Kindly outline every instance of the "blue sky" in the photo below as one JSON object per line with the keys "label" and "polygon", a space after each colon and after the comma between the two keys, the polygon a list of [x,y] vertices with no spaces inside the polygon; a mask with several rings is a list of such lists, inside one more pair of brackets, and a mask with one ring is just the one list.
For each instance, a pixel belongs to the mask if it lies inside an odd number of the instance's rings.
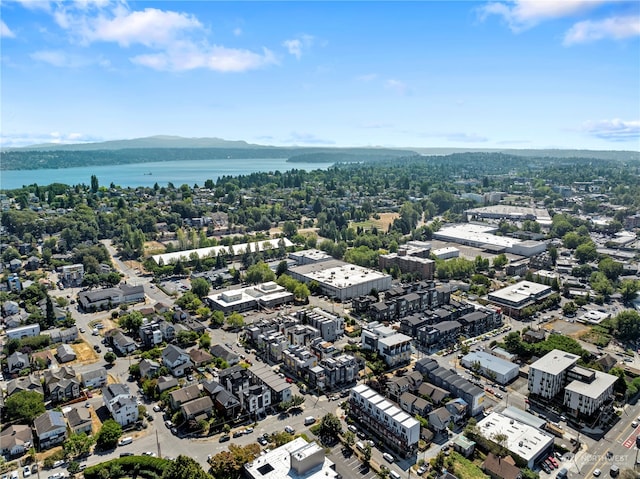
{"label": "blue sky", "polygon": [[131,2],[106,0],[67,2],[1,0],[1,130],[3,147],[51,142],[70,143],[141,137],[162,134],[190,137],[213,137],[277,145],[392,146],[490,148],[572,148],[640,150],[640,1],[571,1],[413,2]]}

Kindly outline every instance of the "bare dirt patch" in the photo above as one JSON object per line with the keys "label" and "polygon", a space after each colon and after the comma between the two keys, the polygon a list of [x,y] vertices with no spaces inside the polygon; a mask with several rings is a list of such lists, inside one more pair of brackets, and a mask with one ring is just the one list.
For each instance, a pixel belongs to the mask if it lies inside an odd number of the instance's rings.
{"label": "bare dirt patch", "polygon": [[391,212],[387,213],[378,213],[379,218],[373,218],[373,217],[368,220],[361,222],[352,222],[350,226],[355,227],[360,226],[366,229],[370,228],[375,227],[379,230],[386,232],[395,219],[399,218],[399,213],[394,213]]}
{"label": "bare dirt patch", "polygon": [[92,431],[93,433],[97,433],[101,428],[102,427],[102,423],[97,414],[92,410],[91,414],[92,424]]}
{"label": "bare dirt patch", "polygon": [[579,339],[581,335],[585,334],[589,328],[581,323],[570,323],[566,321],[560,320],[556,320],[551,322],[544,324],[543,328],[549,331],[553,329],[554,331],[564,335],[569,336],[575,339]]}
{"label": "bare dirt patch", "polygon": [[89,363],[96,362],[99,358],[97,354],[89,344],[85,342],[80,343],[70,344],[76,353],[77,358],[76,361],[78,363]]}

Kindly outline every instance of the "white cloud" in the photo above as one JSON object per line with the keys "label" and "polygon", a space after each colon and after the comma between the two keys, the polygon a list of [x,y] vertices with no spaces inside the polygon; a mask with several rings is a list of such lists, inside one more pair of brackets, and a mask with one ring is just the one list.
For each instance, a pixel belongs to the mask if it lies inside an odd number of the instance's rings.
{"label": "white cloud", "polygon": [[0,19],[0,38],[15,38],[15,35],[6,24],[3,20]]}
{"label": "white cloud", "polygon": [[474,133],[458,132],[436,132],[422,133],[418,135],[428,138],[442,138],[448,141],[455,143],[484,143],[488,141],[488,138]]}
{"label": "white cloud", "polygon": [[73,133],[63,133],[56,131],[48,133],[19,133],[5,134],[0,137],[0,145],[5,148],[14,147],[19,147],[42,144],[70,144],[94,142],[103,140],[104,138],[75,132]]}
{"label": "white cloud", "polygon": [[356,80],[364,82],[370,82],[376,79],[377,79],[378,75],[374,73],[369,73],[371,74],[366,74],[356,77]]}
{"label": "white cloud", "polygon": [[629,141],[636,141],[640,140],[640,120],[635,120],[627,121],[619,119],[610,119],[612,120],[591,121],[585,122],[582,126],[582,130],[591,136],[605,140],[618,142]]}
{"label": "white cloud", "polygon": [[283,41],[282,45],[287,49],[288,53],[294,56],[298,59],[300,59],[304,52],[308,51],[308,49],[312,46],[314,41],[314,37],[310,35],[305,34],[293,39],[288,39]]}
{"label": "white cloud", "polygon": [[403,82],[399,80],[395,79],[390,79],[385,82],[385,88],[392,90],[402,95],[403,95],[407,94],[409,90],[406,84]]}
{"label": "white cloud", "polygon": [[131,62],[160,71],[184,71],[202,68],[225,73],[230,72],[241,72],[261,68],[268,65],[277,64],[277,60],[271,51],[265,48],[262,53],[256,53],[248,50],[227,48],[222,46],[198,47],[188,43],[172,47],[163,52],[139,55],[131,58]]}
{"label": "white cloud", "polygon": [[115,42],[122,46],[128,47],[132,44],[139,44],[151,47],[163,47],[169,45],[184,32],[203,29],[202,24],[192,15],[170,11],[164,11],[152,8],[148,8],[142,11],[126,11],[120,8],[116,13],[116,17],[108,18],[102,15],[90,22],[90,30],[85,32],[89,41],[96,41]]}
{"label": "white cloud", "polygon": [[548,20],[567,17],[581,14],[608,2],[608,0],[564,0],[560,1],[530,0],[518,0],[510,2],[490,2],[478,9],[481,21],[492,15],[496,15],[502,17],[507,23],[510,29],[515,32],[520,32],[535,26],[543,21]]}
{"label": "white cloud", "polygon": [[303,144],[336,144],[333,140],[322,139],[311,133],[301,132],[297,132],[295,131],[291,133],[290,138],[284,141],[284,143]]}
{"label": "white cloud", "polygon": [[100,56],[96,57],[92,57],[85,55],[81,55],[68,52],[61,50],[40,50],[30,54],[30,58],[37,61],[47,63],[54,66],[62,68],[79,68],[94,65],[98,65],[104,68],[108,68],[111,66],[109,61]]}
{"label": "white cloud", "polygon": [[[240,72],[259,68],[278,63],[274,54],[267,48],[257,51],[210,44],[207,39],[208,31],[195,15],[181,12],[151,8],[140,10],[133,10],[123,1],[110,2],[106,0],[83,0],[79,3],[61,2],[54,5],[52,15],[57,25],[68,32],[71,38],[83,45],[89,45],[96,42],[114,43],[124,48],[135,46],[147,47],[148,51],[139,52],[130,58],[133,63],[161,71],[183,71],[201,68],[221,72]],[[39,51],[34,58],[61,66],[72,66],[75,62],[68,62],[60,52],[43,54]],[[102,59],[100,65],[110,65],[108,60]],[[237,28],[234,32],[237,36],[243,32]]]}
{"label": "white cloud", "polygon": [[575,24],[566,32],[563,43],[566,47],[574,44],[590,42],[607,38],[612,38],[617,40],[636,36],[640,36],[640,17],[632,15],[627,16],[622,16],[612,17],[601,20],[588,20],[579,22]]}
{"label": "white cloud", "polygon": [[233,29],[233,32],[234,36],[241,36],[243,33],[242,29],[239,27],[237,27]]}

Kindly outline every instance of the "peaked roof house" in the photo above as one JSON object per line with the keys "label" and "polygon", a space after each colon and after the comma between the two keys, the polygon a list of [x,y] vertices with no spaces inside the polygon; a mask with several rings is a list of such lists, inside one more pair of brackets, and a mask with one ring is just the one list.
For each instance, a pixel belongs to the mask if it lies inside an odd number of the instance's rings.
{"label": "peaked roof house", "polygon": [[213,360],[213,356],[207,352],[203,350],[199,349],[193,349],[189,351],[189,356],[195,367],[200,367],[209,363]]}
{"label": "peaked roof house", "polygon": [[114,420],[123,426],[137,422],[139,415],[138,406],[136,400],[130,393],[128,386],[118,383],[106,386],[102,389],[103,399],[105,405],[111,414]]}
{"label": "peaked roof house", "polygon": [[8,372],[11,373],[18,372],[25,368],[29,366],[29,357],[27,354],[17,351],[14,352],[14,353],[7,357],[7,364]]}
{"label": "peaked roof house", "polygon": [[82,381],[82,385],[87,388],[100,388],[106,385],[107,381],[107,373],[105,367],[98,367],[93,369],[86,371],[81,374]]}
{"label": "peaked roof house", "polygon": [[210,351],[213,356],[220,358],[227,362],[231,367],[239,362],[239,355],[237,354],[229,348],[222,344],[216,344],[211,346]]}
{"label": "peaked roof house", "polygon": [[11,425],[0,433],[0,454],[9,457],[21,455],[27,452],[33,443],[33,436],[31,427],[24,425]]}
{"label": "peaked roof house", "polygon": [[135,341],[131,338],[127,336],[121,331],[118,330],[111,338],[111,342],[113,346],[120,354],[124,356],[130,354],[136,350],[136,346]]}
{"label": "peaked roof house", "polygon": [[15,393],[21,391],[32,391],[40,393],[44,396],[44,392],[42,384],[39,378],[32,374],[28,375],[29,376],[13,379],[7,382],[7,396],[10,396]]}
{"label": "peaked roof house", "polygon": [[80,433],[84,432],[89,436],[92,432],[92,421],[90,409],[82,407],[74,407],[66,413],[67,420],[70,428],[73,433]]}
{"label": "peaked roof house", "polygon": [[225,417],[232,418],[236,417],[241,412],[241,405],[239,399],[223,387],[220,383],[213,381],[203,381],[203,387],[206,393],[210,395],[217,411]]}
{"label": "peaked roof house", "polygon": [[39,445],[41,450],[47,449],[62,443],[66,438],[67,429],[63,414],[60,411],[50,410],[37,417],[34,421],[34,428]]}
{"label": "peaked roof house", "polygon": [[44,372],[45,386],[45,390],[53,402],[63,402],[80,397],[80,382],[76,377],[75,370],[71,367],[63,367],[58,369],[49,369]]}
{"label": "peaked roof house", "polygon": [[169,395],[169,401],[171,406],[173,410],[180,408],[184,404],[200,397],[201,392],[200,387],[196,384],[195,384],[173,391]]}
{"label": "peaked roof house", "polygon": [[521,479],[522,475],[521,470],[516,466],[513,458],[507,455],[506,457],[497,456],[490,452],[487,456],[481,468],[493,479]]}
{"label": "peaked roof house", "polygon": [[209,416],[213,410],[214,406],[212,399],[208,396],[203,396],[183,404],[182,403],[181,409],[183,416],[186,420],[196,419],[202,416],[203,418]]}
{"label": "peaked roof house", "polygon": [[75,360],[77,356],[74,350],[69,344],[64,343],[57,347],[56,352],[58,359],[61,363],[69,362]]}
{"label": "peaked roof house", "polygon": [[139,364],[139,370],[141,378],[151,378],[157,375],[161,366],[158,362],[148,359],[143,359]]}
{"label": "peaked roof house", "polygon": [[184,376],[187,369],[193,368],[193,364],[188,353],[184,350],[174,345],[170,344],[162,352],[162,362],[171,372],[176,377]]}
{"label": "peaked roof house", "polygon": [[444,407],[440,407],[440,408],[433,410],[428,416],[429,427],[434,431],[438,433],[444,432],[447,428],[450,422],[452,417],[448,410]]}
{"label": "peaked roof house", "polygon": [[158,378],[157,385],[158,392],[161,393],[168,390],[179,386],[178,380],[172,376],[162,376]]}

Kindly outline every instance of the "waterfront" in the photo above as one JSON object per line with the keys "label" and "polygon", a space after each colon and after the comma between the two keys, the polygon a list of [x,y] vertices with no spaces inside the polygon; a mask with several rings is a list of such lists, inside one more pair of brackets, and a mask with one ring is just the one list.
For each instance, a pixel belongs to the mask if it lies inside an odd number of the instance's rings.
{"label": "waterfront", "polygon": [[42,187],[56,182],[70,185],[83,184],[90,184],[92,174],[96,176],[101,186],[108,186],[112,183],[121,187],[153,187],[155,183],[162,187],[171,182],[176,187],[186,184],[190,186],[198,185],[202,186],[207,179],[215,181],[221,176],[247,175],[256,172],[283,172],[294,169],[304,170],[327,169],[332,163],[287,163],[286,158],[269,158],[267,159],[218,159],[156,162],[116,165],[78,167],[59,169],[14,170],[0,170],[0,189],[6,190],[20,188],[25,185],[37,184]]}

